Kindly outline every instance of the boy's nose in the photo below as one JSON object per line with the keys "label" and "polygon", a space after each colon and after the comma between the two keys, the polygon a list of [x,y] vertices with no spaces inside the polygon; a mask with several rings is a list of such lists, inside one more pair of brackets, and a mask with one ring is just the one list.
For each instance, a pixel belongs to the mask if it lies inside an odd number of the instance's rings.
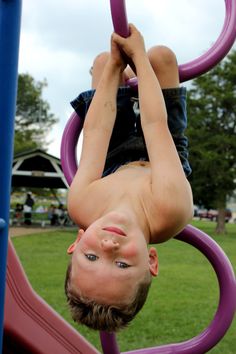
{"label": "boy's nose", "polygon": [[101,240],[101,246],[104,251],[106,251],[117,250],[119,247],[119,243],[116,241],[112,239],[105,239]]}

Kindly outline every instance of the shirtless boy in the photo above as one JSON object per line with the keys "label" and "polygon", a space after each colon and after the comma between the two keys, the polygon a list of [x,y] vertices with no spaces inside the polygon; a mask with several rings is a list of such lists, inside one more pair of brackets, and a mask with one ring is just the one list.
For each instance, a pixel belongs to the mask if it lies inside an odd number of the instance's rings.
{"label": "shirtless boy", "polygon": [[[185,88],[179,86],[178,68],[175,56],[168,47],[158,46],[146,52],[143,37],[134,25],[130,25],[130,36],[125,39],[114,33],[111,38],[111,51],[98,56],[94,61],[93,70],[92,88],[97,90],[84,92],[71,104],[83,119],[86,114],[83,131],[83,145],[78,169],[70,188],[68,198],[68,210],[71,217],[79,227],[77,238],[67,251],[72,255],[65,284],[66,294],[74,320],[97,330],[115,331],[129,323],[145,303],[152,276],[158,275],[158,262],[156,249],[147,245],[164,242],[179,233],[186,225],[192,217],[193,204],[191,189],[186,177],[191,171],[188,163],[187,140],[183,133],[186,126],[186,117]],[[126,54],[134,63],[138,80],[138,92],[124,86],[124,80],[135,75],[123,59],[122,52]]]}

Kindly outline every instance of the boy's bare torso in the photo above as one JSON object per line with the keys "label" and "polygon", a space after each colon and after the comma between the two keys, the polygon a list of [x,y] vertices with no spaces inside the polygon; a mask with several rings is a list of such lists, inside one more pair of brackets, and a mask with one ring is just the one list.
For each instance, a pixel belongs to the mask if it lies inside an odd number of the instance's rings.
{"label": "boy's bare torso", "polygon": [[[166,215],[162,211],[166,209],[164,205],[159,205],[154,199],[152,191],[150,162],[144,161],[135,161],[122,166],[114,173],[95,181],[89,185],[84,193],[80,198],[79,212],[77,220],[81,227],[86,228],[99,217],[105,211],[114,210],[117,206],[124,203],[132,208],[136,214],[142,229],[149,239],[149,243],[156,243],[165,241],[181,230],[176,229],[176,223],[166,219]],[[168,198],[168,205],[170,200],[171,195]]]}

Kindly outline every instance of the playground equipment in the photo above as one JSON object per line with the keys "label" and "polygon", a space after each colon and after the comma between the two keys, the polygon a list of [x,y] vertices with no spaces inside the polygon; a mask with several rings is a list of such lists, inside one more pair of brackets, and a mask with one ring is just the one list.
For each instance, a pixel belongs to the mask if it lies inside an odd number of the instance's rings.
{"label": "playground equipment", "polygon": [[[4,327],[4,353],[35,353],[50,354],[54,352],[61,354],[72,353],[97,354],[97,350],[94,348],[45,303],[32,289],[10,242],[9,241]],[[0,259],[1,263],[0,272],[0,324],[1,328],[0,347],[1,351],[3,320],[4,297],[9,216],[11,170],[13,154],[13,132],[16,98],[18,55],[21,9],[22,0],[0,0],[0,105],[1,109],[0,130],[0,159],[1,173],[0,193],[1,197],[0,210]],[[218,278],[220,289],[220,299],[218,309],[212,322],[200,335],[188,341],[159,347],[137,350],[127,353],[148,354],[166,353],[197,354],[204,353],[215,345],[224,335],[230,325],[233,318],[236,306],[236,285],[233,270],[226,256],[219,246],[208,236],[195,228],[188,226],[176,239],[189,243],[200,250],[212,264]],[[204,56],[180,68],[181,81],[185,81],[206,72],[224,57],[231,47],[236,37],[236,0],[225,0],[226,8],[226,17],[223,30],[217,42]],[[76,146],[83,125],[77,114],[73,113],[64,131],[61,148],[62,166],[68,183],[70,184],[77,169],[76,154]],[[115,30],[124,36],[128,36],[128,27],[125,8],[125,2],[121,0],[110,0]],[[116,340],[115,335],[101,332],[101,338],[104,354],[120,354]],[[137,86],[137,81],[132,84]]]}
{"label": "playground equipment", "polygon": [[17,74],[18,61],[19,39],[20,27],[21,5],[21,1],[10,2],[1,0],[0,3],[0,111],[0,164],[1,168],[0,177],[0,194],[1,198],[0,207],[0,290],[0,352],[1,352],[4,300],[6,268],[7,252],[8,236],[8,230],[10,202],[11,175],[13,152],[13,145],[14,123],[16,100]]}

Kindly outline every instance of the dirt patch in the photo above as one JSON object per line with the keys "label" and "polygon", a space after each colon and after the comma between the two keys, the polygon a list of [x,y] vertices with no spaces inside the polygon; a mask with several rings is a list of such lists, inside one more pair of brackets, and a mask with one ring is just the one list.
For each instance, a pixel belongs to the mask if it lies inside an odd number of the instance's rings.
{"label": "dirt patch", "polygon": [[39,233],[46,232],[54,231],[57,228],[43,228],[37,227],[39,228],[27,227],[10,227],[9,232],[9,236],[12,237],[22,236],[26,235]]}

